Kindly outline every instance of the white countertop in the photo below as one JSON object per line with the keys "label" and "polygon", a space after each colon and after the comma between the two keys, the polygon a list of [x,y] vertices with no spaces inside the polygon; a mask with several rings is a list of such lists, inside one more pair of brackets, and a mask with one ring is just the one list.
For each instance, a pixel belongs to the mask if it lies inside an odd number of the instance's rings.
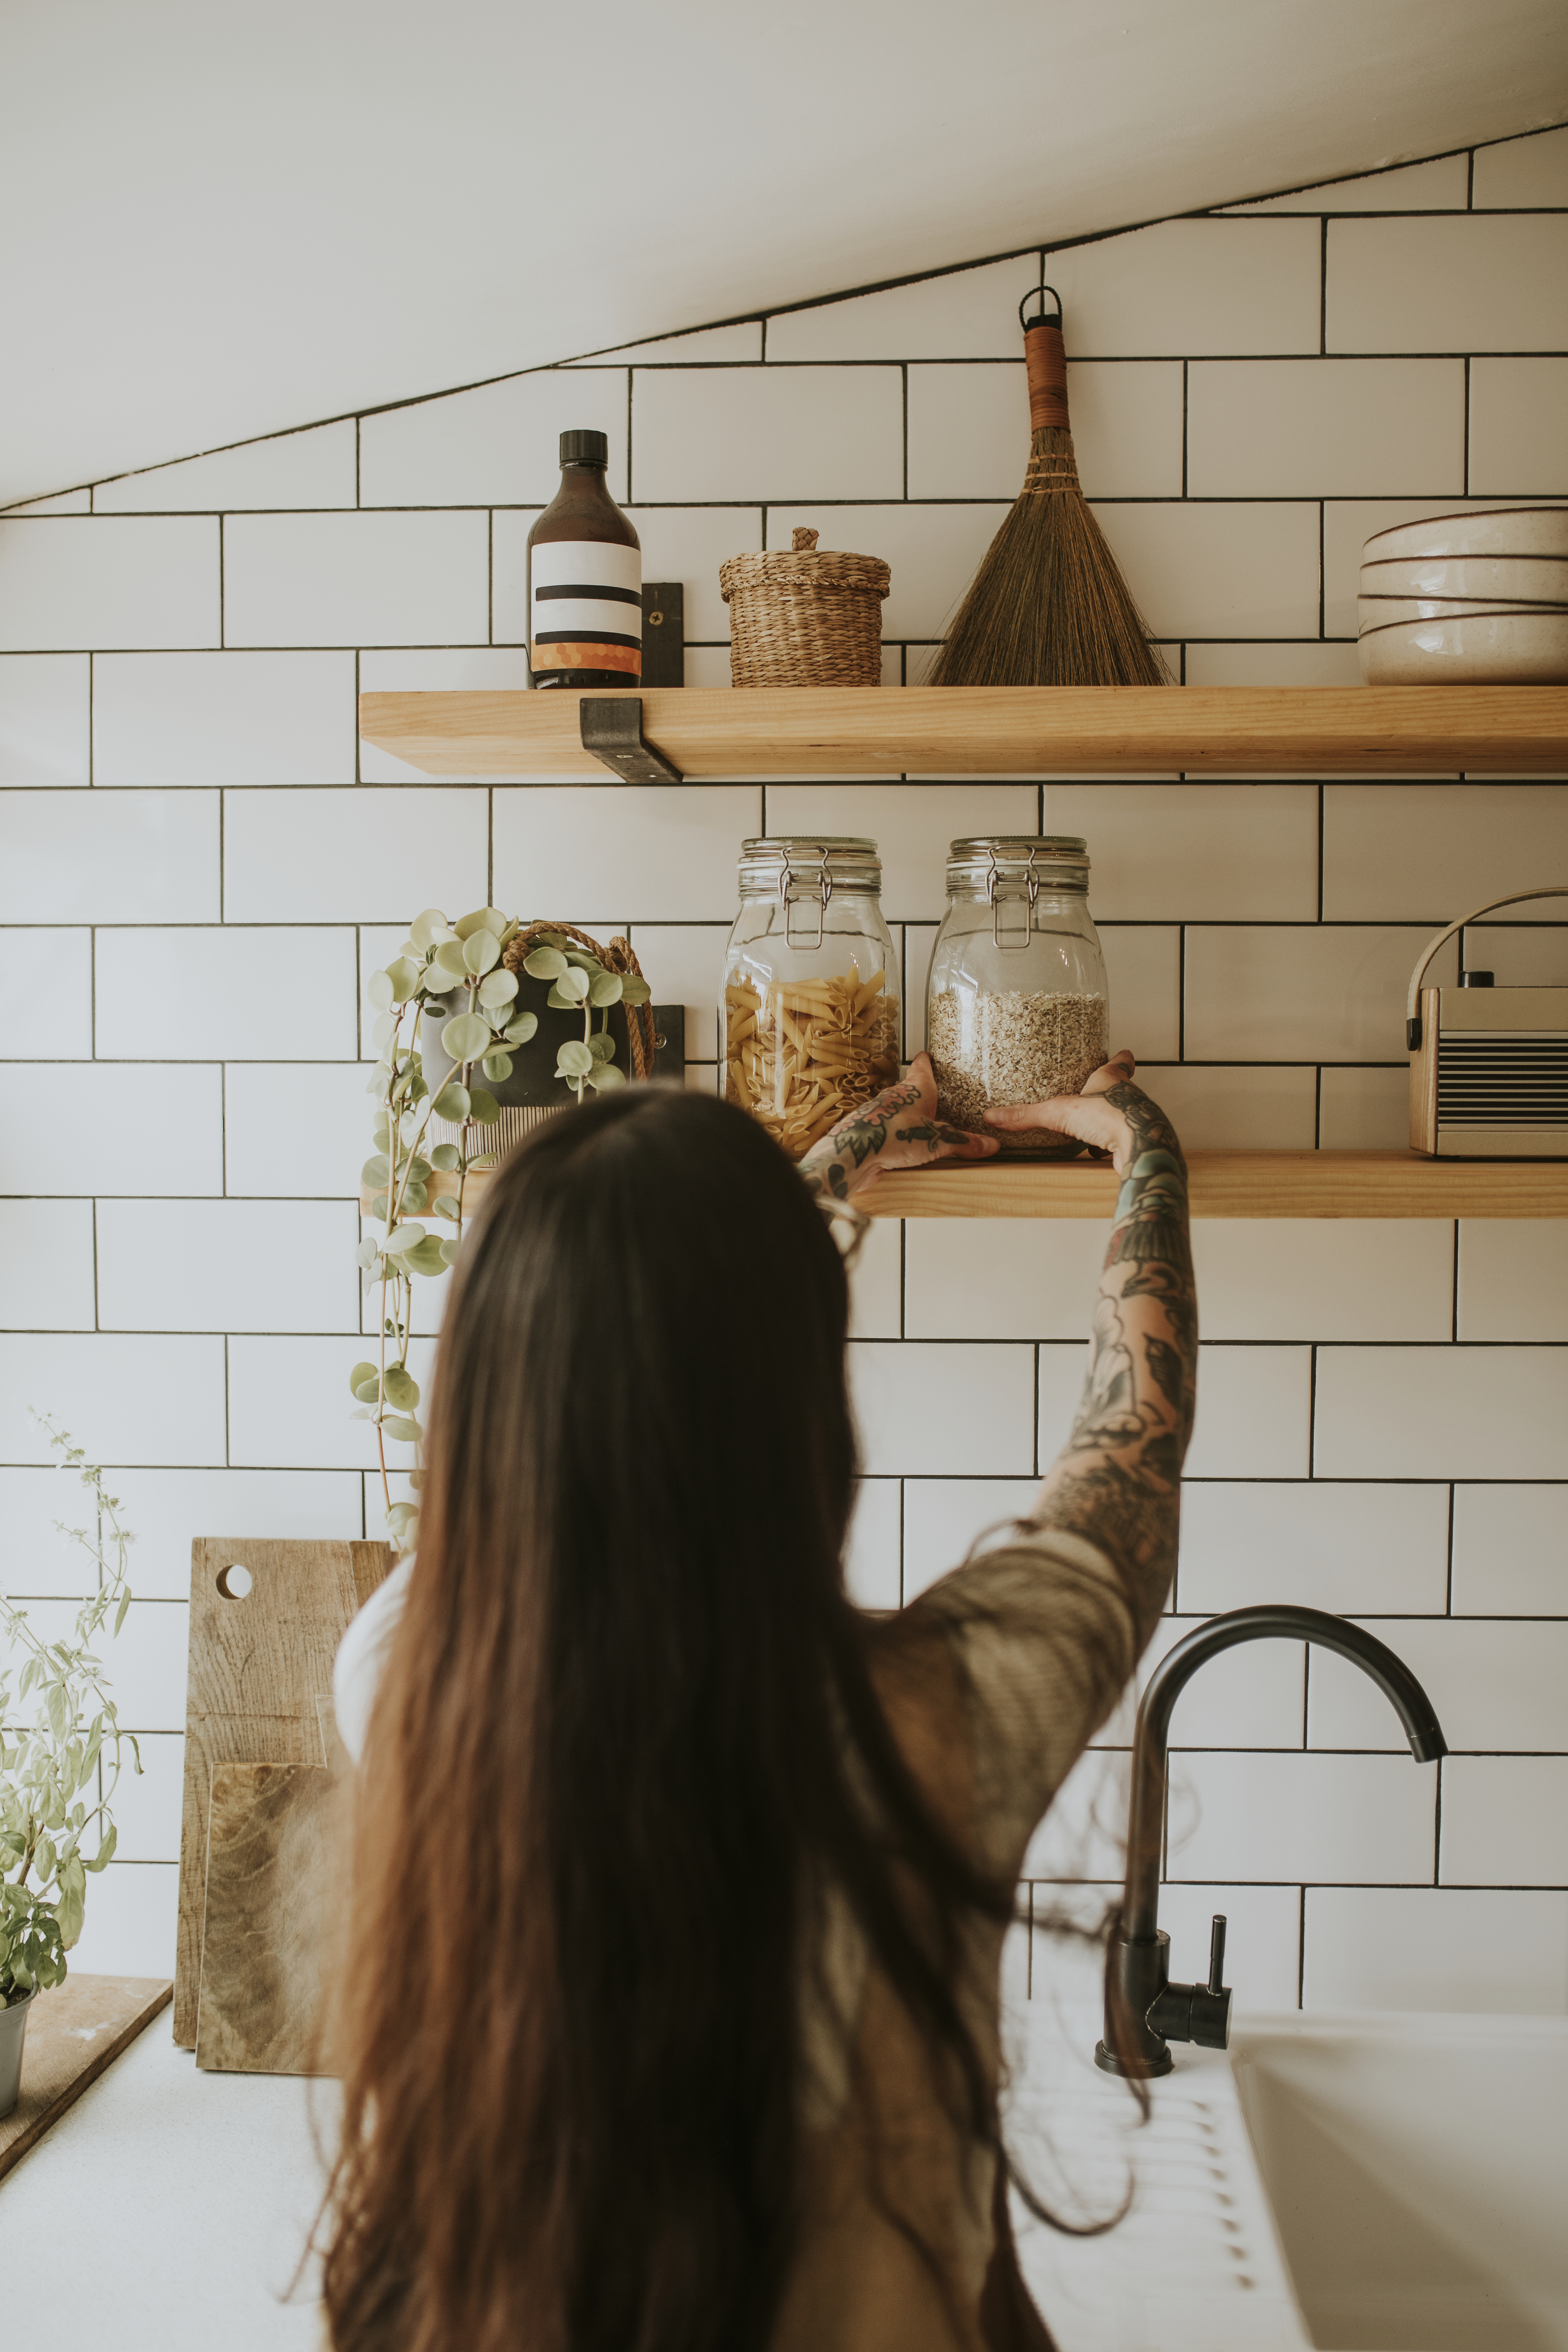
{"label": "white countertop", "polygon": [[4,2273],[6,2341],[115,2346],[115,2352],[316,2352],[319,2321],[309,2282],[291,2304],[284,2302],[323,2179],[311,2129],[312,2111],[324,2144],[335,2126],[335,2085],[291,2078],[204,2073],[172,2041],[172,2013],[165,2009],[0,2183],[0,2267]]}
{"label": "white countertop", "polygon": [[[113,2345],[125,2352],[317,2352],[317,2310],[309,2276],[291,2302],[284,2300],[318,2201],[323,2175],[315,2138],[329,2144],[335,2121],[335,2085],[287,2077],[204,2073],[171,2040],[171,2013],[164,2011],[0,2184],[0,2245],[7,2338]],[[1252,2159],[1229,2067],[1218,2053],[1183,2052],[1175,2075],[1154,2086],[1154,2122],[1142,2132],[1126,2089],[1091,2068],[1094,2014],[1064,2017],[1033,2003],[1010,2131],[1050,2201],[1100,2217],[1120,2202],[1130,2158],[1141,2180],[1133,2212],[1105,2238],[1067,2239],[1019,2217],[1025,2270],[1064,2352],[1292,2352],[1307,2345]]]}

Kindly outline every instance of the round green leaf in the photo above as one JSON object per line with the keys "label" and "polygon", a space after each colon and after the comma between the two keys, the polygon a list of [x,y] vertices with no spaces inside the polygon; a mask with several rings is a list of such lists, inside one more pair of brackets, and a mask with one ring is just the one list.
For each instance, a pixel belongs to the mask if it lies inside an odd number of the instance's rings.
{"label": "round green leaf", "polygon": [[392,986],[395,1002],[401,1004],[413,997],[418,989],[420,974],[417,965],[407,958],[399,958],[387,968],[387,977]]}
{"label": "round green leaf", "polygon": [[427,1235],[416,1250],[409,1254],[407,1263],[414,1272],[426,1276],[438,1276],[446,1271],[447,1261],[442,1255],[442,1244],[435,1235]]}
{"label": "round green leaf", "polygon": [[556,1075],[574,1078],[587,1076],[595,1067],[595,1057],[589,1045],[579,1040],[568,1040],[559,1046]]}
{"label": "round green leaf", "polygon": [[401,1412],[412,1412],[417,1407],[420,1398],[420,1388],[403,1364],[395,1363],[388,1367],[384,1384],[387,1400]]}
{"label": "round green leaf", "polygon": [[555,979],[568,970],[566,959],[557,948],[542,946],[533,950],[524,961],[523,969],[532,976],[541,979]]}
{"label": "round green leaf", "polygon": [[462,1013],[447,1023],[441,1033],[441,1046],[455,1066],[470,1062],[483,1055],[489,1046],[491,1034],[489,1024],[473,1013]]}
{"label": "round green leaf", "polygon": [[433,1162],[425,1157],[416,1154],[408,1161],[408,1175],[413,1181],[422,1181],[427,1178],[431,1172]]}
{"label": "round green leaf", "polygon": [[622,988],[622,1001],[631,1006],[639,1006],[650,1001],[652,992],[650,985],[643,979],[635,975],[623,976]]}
{"label": "round green leaf", "polygon": [[599,1031],[593,1034],[586,1042],[596,1060],[606,1062],[612,1061],[616,1054],[616,1040],[607,1031]]}
{"label": "round green leaf", "polygon": [[499,941],[493,933],[487,929],[477,929],[463,940],[463,953],[467,971],[475,974],[488,972],[499,961],[500,950]]}
{"label": "round green leaf", "polygon": [[515,973],[506,969],[489,971],[478,989],[478,1001],[486,1010],[495,1011],[510,1003],[517,993],[519,984]]}
{"label": "round green leaf", "polygon": [[439,1245],[444,1262],[448,1267],[455,1264],[459,1254],[461,1244],[460,1238],[457,1236],[449,1236],[442,1239]]}
{"label": "round green leaf", "polygon": [[367,1407],[375,1405],[380,1400],[380,1384],[378,1376],[373,1371],[371,1377],[358,1384],[353,1391],[359,1403]]}
{"label": "round green leaf", "polygon": [[357,1397],[363,1384],[367,1381],[374,1381],[378,1379],[377,1367],[369,1361],[361,1361],[352,1369],[350,1376],[351,1391]]}
{"label": "round green leaf", "polygon": [[384,1154],[378,1154],[367,1160],[361,1168],[361,1183],[374,1190],[384,1190],[389,1182],[392,1171],[389,1160]]}
{"label": "round green leaf", "polygon": [[428,1205],[428,1193],[426,1185],[422,1181],[411,1179],[405,1187],[402,1202],[406,1213],[416,1214],[423,1213]]}
{"label": "round green leaf", "polygon": [[504,1033],[508,1044],[514,1046],[525,1044],[531,1040],[538,1029],[538,1015],[529,1009],[521,1013],[515,1021],[509,1024]]}
{"label": "round green leaf", "polygon": [[444,1172],[455,1172],[461,1167],[461,1154],[457,1146],[449,1143],[444,1143],[435,1147],[430,1155],[433,1167]]}
{"label": "round green leaf", "polygon": [[388,1193],[384,1191],[371,1197],[367,1206],[367,1213],[374,1220],[384,1219],[387,1213]]}
{"label": "round green leaf", "polygon": [[459,919],[453,928],[458,938],[465,942],[478,932],[484,931],[498,939],[508,927],[508,919],[500,910],[487,907],[469,913]]}
{"label": "round green leaf", "polygon": [[580,1003],[587,997],[591,984],[588,973],[580,968],[572,967],[557,978],[554,990],[569,1001]]}
{"label": "round green leaf", "polygon": [[451,1123],[459,1124],[467,1120],[470,1115],[470,1097],[468,1090],[460,1084],[448,1081],[436,1097],[432,1108],[435,1116]]}
{"label": "round green leaf", "polygon": [[384,1012],[378,1015],[373,1028],[372,1041],[379,1055],[397,1032],[397,1014],[393,1012]]}
{"label": "round green leaf", "polygon": [[481,1124],[495,1124],[500,1118],[500,1106],[494,1095],[485,1088],[476,1087],[470,1089],[470,1118]]}
{"label": "round green leaf", "polygon": [[455,938],[445,940],[436,950],[432,969],[432,985],[439,988],[443,981],[449,983],[465,980],[468,974],[463,943]]}
{"label": "round green leaf", "polygon": [[365,1239],[359,1244],[356,1252],[356,1262],[363,1269],[369,1269],[374,1265],[379,1255],[379,1245],[374,1239]]}
{"label": "round green leaf", "polygon": [[605,1091],[623,1087],[626,1082],[624,1073],[608,1062],[596,1062],[592,1072],[588,1074],[588,1083],[597,1090]]}
{"label": "round green leaf", "polygon": [[444,915],[438,908],[427,908],[417,917],[410,927],[410,938],[418,948],[425,950],[444,939],[448,934],[449,927]]}
{"label": "round green leaf", "polygon": [[405,1222],[396,1226],[385,1241],[384,1247],[390,1253],[405,1255],[416,1248],[426,1236],[424,1227],[416,1223]]}
{"label": "round green leaf", "polygon": [[385,1434],[399,1442],[417,1444],[422,1442],[423,1433],[415,1420],[390,1415],[381,1423]]}
{"label": "round green leaf", "polygon": [[379,1012],[388,1011],[395,1000],[395,987],[390,974],[383,970],[371,974],[366,989],[367,1001]]}
{"label": "round green leaf", "polygon": [[601,971],[598,974],[591,979],[587,1001],[596,1008],[613,1004],[622,998],[624,982],[621,976]]}
{"label": "round green leaf", "polygon": [[511,1076],[513,1066],[511,1056],[504,1051],[494,1051],[485,1055],[482,1064],[483,1075],[494,1084],[503,1083]]}
{"label": "round green leaf", "polygon": [[460,1214],[458,1204],[455,1196],[448,1194],[437,1195],[430,1205],[432,1213],[450,1222],[458,1222]]}

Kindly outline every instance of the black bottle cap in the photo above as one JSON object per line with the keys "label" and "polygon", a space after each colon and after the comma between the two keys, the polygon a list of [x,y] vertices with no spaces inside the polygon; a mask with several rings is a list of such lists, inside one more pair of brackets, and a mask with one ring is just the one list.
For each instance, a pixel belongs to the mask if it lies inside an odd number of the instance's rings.
{"label": "black bottle cap", "polygon": [[1473,988],[1489,988],[1494,985],[1494,971],[1488,970],[1469,970],[1460,975],[1460,986]]}
{"label": "black bottle cap", "polygon": [[560,463],[563,466],[582,463],[608,466],[608,436],[602,431],[591,429],[563,431],[560,436]]}

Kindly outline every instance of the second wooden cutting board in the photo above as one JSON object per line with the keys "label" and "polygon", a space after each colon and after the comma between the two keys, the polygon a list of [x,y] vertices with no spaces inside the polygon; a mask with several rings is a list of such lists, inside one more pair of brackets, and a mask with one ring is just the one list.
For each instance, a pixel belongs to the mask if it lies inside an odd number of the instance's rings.
{"label": "second wooden cutting board", "polygon": [[389,1547],[382,1543],[207,1538],[193,1542],[187,1706],[174,2032],[176,2044],[194,2049],[196,2036],[205,1887],[205,1862],[212,1768],[219,1762],[325,1765],[314,1702],[331,1688],[332,1658],[348,1622],[380,1584],[393,1563]]}

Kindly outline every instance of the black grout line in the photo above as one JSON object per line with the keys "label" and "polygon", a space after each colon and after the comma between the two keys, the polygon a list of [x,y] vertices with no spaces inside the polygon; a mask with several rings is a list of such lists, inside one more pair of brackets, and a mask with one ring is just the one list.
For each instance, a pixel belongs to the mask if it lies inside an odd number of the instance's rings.
{"label": "black grout line", "polygon": [[1462,473],[1465,497],[1469,497],[1471,417],[1471,357],[1467,353],[1463,365],[1462,463]]}
{"label": "black grout line", "polygon": [[1321,222],[1320,262],[1320,355],[1327,357],[1326,323],[1326,310],[1328,282],[1328,251],[1329,220],[1326,215]]}

